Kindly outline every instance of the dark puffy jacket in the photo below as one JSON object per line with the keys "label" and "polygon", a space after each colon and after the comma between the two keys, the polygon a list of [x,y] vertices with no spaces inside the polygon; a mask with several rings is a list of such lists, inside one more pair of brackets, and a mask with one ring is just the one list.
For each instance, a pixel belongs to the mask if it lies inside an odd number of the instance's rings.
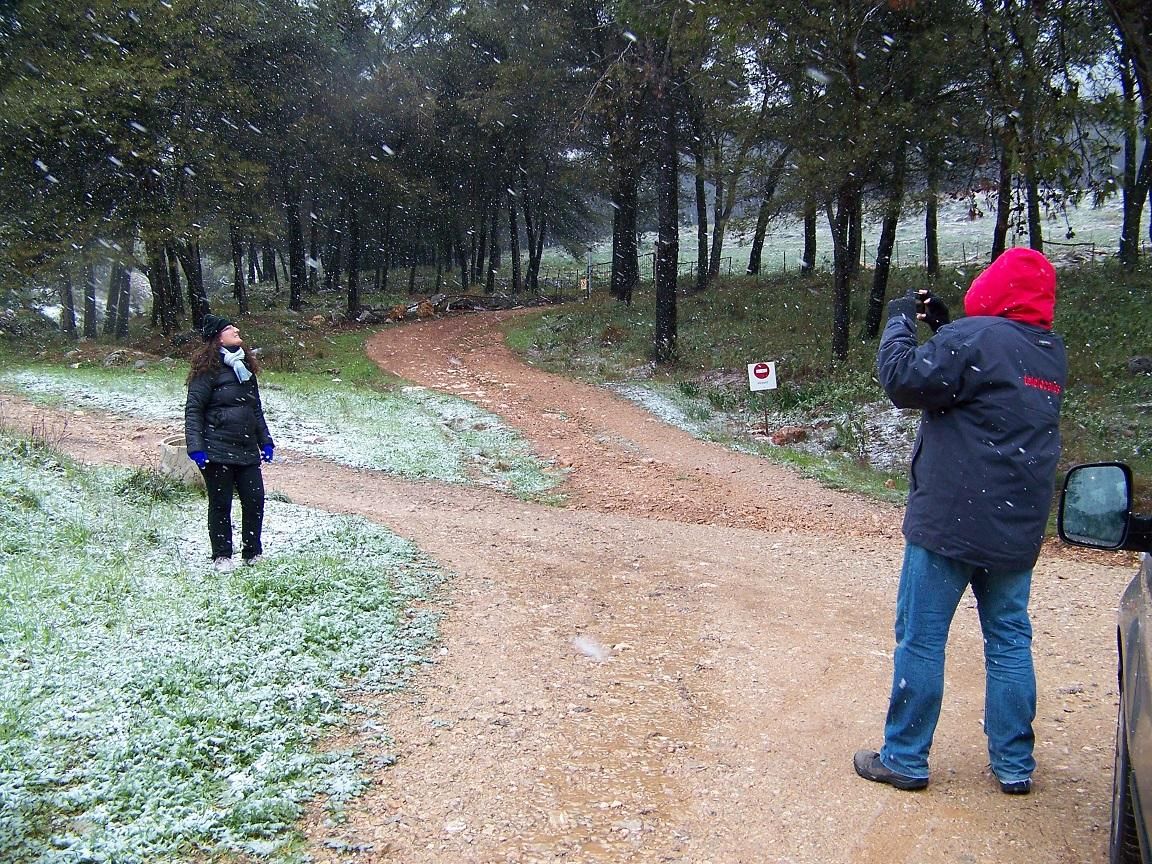
{"label": "dark puffy jacket", "polygon": [[189,382],[185,413],[185,437],[188,452],[204,451],[209,461],[224,464],[250,465],[260,463],[260,446],[272,441],[264,416],[256,376],[240,383],[231,367],[223,367],[217,374],[202,374]]}
{"label": "dark puffy jacket", "polygon": [[911,462],[909,497],[903,527],[907,541],[954,559],[990,569],[1014,571],[1032,568],[1038,555],[1051,504],[1060,445],[1059,416],[1066,375],[1066,359],[1062,337],[1042,328],[1001,317],[985,316],[967,317],[941,328],[933,338],[918,347],[913,323],[898,314],[889,320],[882,338],[877,361],[880,382],[896,407],[924,410]]}

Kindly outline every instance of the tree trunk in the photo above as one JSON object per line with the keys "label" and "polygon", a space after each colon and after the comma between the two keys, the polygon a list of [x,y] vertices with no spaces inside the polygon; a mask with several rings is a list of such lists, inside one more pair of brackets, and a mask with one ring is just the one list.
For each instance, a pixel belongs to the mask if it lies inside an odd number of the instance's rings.
{"label": "tree trunk", "polygon": [[857,192],[851,183],[845,183],[839,190],[834,206],[832,201],[828,202],[827,209],[833,244],[833,318],[832,349],[834,362],[847,359],[848,352],[850,317],[851,261],[852,253],[850,241],[851,223],[859,203]]}
{"label": "tree trunk", "polygon": [[306,291],[310,294],[316,294],[319,290],[319,273],[320,267],[319,246],[320,224],[315,212],[309,212],[309,228]]}
{"label": "tree trunk", "polygon": [[866,332],[869,338],[876,339],[879,334],[897,229],[905,190],[906,148],[902,143],[894,157],[887,204],[883,215],[880,239],[878,243],[875,268],[866,321]]}
{"label": "tree trunk", "polygon": [[103,335],[107,337],[115,336],[117,328],[117,318],[120,306],[119,300],[122,289],[122,283],[121,276],[124,269],[119,262],[112,261],[110,267],[105,302],[103,329]]}
{"label": "tree trunk", "polygon": [[324,264],[324,272],[323,291],[328,294],[338,288],[338,270],[340,266],[340,244],[341,236],[333,223],[329,223],[327,227],[327,235],[323,260]]}
{"label": "tree trunk", "polygon": [[678,194],[679,176],[677,131],[678,124],[677,113],[669,92],[670,82],[666,80],[662,82],[664,92],[657,97],[657,115],[660,127],[657,159],[656,190],[658,221],[658,235],[654,269],[655,297],[654,358],[658,364],[672,363],[676,358],[677,347],[678,210]]}
{"label": "tree trunk", "polygon": [[83,326],[85,338],[95,339],[97,335],[96,270],[90,262],[86,260],[84,270],[84,319]]}
{"label": "tree trunk", "polygon": [[[705,291],[708,284],[709,219],[707,202],[706,175],[707,169],[705,156],[700,142],[696,142],[692,148],[695,165],[695,201],[697,221],[697,262],[695,284],[693,290],[697,292]],[[720,194],[719,184],[716,190],[717,198]]]}
{"label": "tree trunk", "polygon": [[384,222],[381,228],[380,239],[381,250],[379,254],[383,256],[381,280],[377,290],[381,293],[386,293],[388,289],[389,275],[393,260],[392,231],[392,223],[394,212],[394,205],[390,202],[385,209]]}
{"label": "tree trunk", "polygon": [[288,272],[284,266],[284,262],[282,254],[280,257],[281,267],[277,268],[274,261],[274,265],[271,269],[273,280],[275,294],[279,296],[281,285],[280,273],[284,272],[287,276]]}
{"label": "tree trunk", "polygon": [[185,276],[189,303],[192,315],[192,324],[195,329],[200,329],[204,315],[208,313],[210,309],[203,279],[199,245],[197,241],[176,241],[173,247]]}
{"label": "tree trunk", "polygon": [[[120,286],[118,294],[115,336],[118,340],[127,338],[129,334],[129,323],[131,308],[131,267],[121,267]],[[126,248],[131,248],[132,244],[128,243]]]}
{"label": "tree trunk", "polygon": [[262,281],[262,275],[259,270],[258,261],[257,246],[254,240],[248,241],[248,280],[250,284],[257,284]]}
{"label": "tree trunk", "polygon": [[[118,261],[111,265],[105,309],[104,335],[120,339],[127,337],[130,291],[130,270]],[[125,244],[125,248],[129,248],[131,244]]]}
{"label": "tree trunk", "polygon": [[355,202],[350,195],[346,197],[349,202],[347,217],[348,241],[347,286],[347,314],[350,319],[354,319],[361,311],[361,301],[359,284],[360,250],[360,233],[359,216]]}
{"label": "tree trunk", "polygon": [[1014,137],[1011,128],[1011,121],[1008,121],[1001,135],[1001,146],[998,185],[997,216],[994,228],[991,260],[995,260],[1005,251],[1008,231],[1010,227],[1012,199],[1012,173]]}
{"label": "tree trunk", "polygon": [[750,275],[760,273],[762,253],[771,212],[771,203],[787,165],[788,159],[792,151],[792,147],[787,147],[778,154],[765,179],[762,196],[762,201],[758,211],[757,222],[749,258],[747,273]]}
{"label": "tree trunk", "polygon": [[[456,239],[455,244],[456,260],[460,275],[460,292],[467,292],[469,285],[469,263],[468,248],[466,242],[466,235],[462,233],[457,218],[453,216],[453,230]],[[528,219],[526,210],[526,221]]]}
{"label": "tree trunk", "polygon": [[863,197],[858,190],[853,190],[852,195],[854,206],[849,215],[850,217],[848,239],[850,253],[849,260],[849,281],[854,281],[858,278],[862,264],[863,242]]}
{"label": "tree trunk", "polygon": [[619,158],[632,160],[617,166],[616,184],[613,194],[614,203],[613,216],[612,261],[610,284],[610,293],[618,300],[630,306],[634,290],[639,280],[638,250],[636,241],[637,225],[639,172],[638,153],[622,153]]}
{"label": "tree trunk", "polygon": [[490,228],[489,232],[490,238],[489,269],[498,273],[502,266],[503,247],[500,242],[500,216],[503,209],[502,203],[504,195],[500,195],[492,202],[490,217]]}
{"label": "tree trunk", "polygon": [[711,246],[707,268],[706,285],[710,284],[719,276],[720,264],[727,225],[726,200],[732,191],[731,186],[727,185],[718,170],[714,185],[713,220]]}
{"label": "tree trunk", "polygon": [[342,251],[346,221],[346,200],[342,194],[339,202],[336,222],[329,225],[329,231],[327,249],[327,256],[325,260],[325,291],[338,291],[340,287],[340,275],[342,263]]}
{"label": "tree trunk", "polygon": [[751,276],[760,273],[763,248],[771,212],[770,198],[766,195],[759,205],[755,230],[750,250],[746,273]]}
{"label": "tree trunk", "polygon": [[487,215],[488,205],[486,201],[481,208],[479,218],[479,233],[472,235],[476,241],[473,250],[472,283],[480,282],[484,268],[488,247],[488,240],[487,236],[488,220]]}
{"label": "tree trunk", "polygon": [[162,333],[169,336],[176,324],[171,298],[173,290],[169,279],[163,245],[154,238],[146,234],[144,238],[145,252],[148,261],[150,282],[152,289],[154,318],[158,318]]}
{"label": "tree trunk", "polygon": [[1043,252],[1044,243],[1043,236],[1043,223],[1041,215],[1039,182],[1034,161],[1030,161],[1025,167],[1025,181],[1027,200],[1027,218],[1029,234],[1029,244],[1032,249]]}
{"label": "tree trunk", "polygon": [[498,234],[498,214],[501,208],[497,199],[491,203],[490,212],[489,247],[488,262],[485,281],[485,293],[491,295],[495,293],[495,277],[500,265],[500,250]]}
{"label": "tree trunk", "polygon": [[162,250],[162,256],[166,266],[168,275],[168,298],[177,323],[182,318],[185,312],[184,296],[180,280],[178,258],[174,246],[170,243],[165,243]]}
{"label": "tree trunk", "polygon": [[939,244],[938,233],[938,208],[939,198],[938,173],[934,163],[930,163],[927,181],[924,229],[925,233],[925,265],[927,276],[934,278],[940,274]]}
{"label": "tree trunk", "polygon": [[[1121,64],[1124,105],[1128,106],[1124,134],[1124,157],[1125,167],[1122,186],[1123,214],[1119,246],[1119,259],[1124,270],[1131,272],[1136,268],[1140,254],[1140,228],[1145,198],[1152,207],[1152,130],[1147,123],[1142,123],[1136,106],[1136,83],[1129,61]],[[1144,145],[1142,157],[1138,158],[1140,128],[1143,130]],[[1152,240],[1152,222],[1148,233]]]}
{"label": "tree trunk", "polygon": [[306,279],[306,268],[303,232],[300,218],[301,192],[296,184],[285,179],[283,193],[289,255],[289,309],[300,312],[303,302],[302,298]]}
{"label": "tree trunk", "polygon": [[61,304],[60,329],[69,338],[75,339],[77,335],[76,328],[76,314],[74,293],[70,268],[63,265],[60,269],[60,277],[59,292]]}
{"label": "tree trunk", "polygon": [[275,251],[272,243],[269,238],[265,238],[261,245],[262,271],[266,279],[268,274],[275,272]]}
{"label": "tree trunk", "polygon": [[[535,246],[535,238],[536,228],[533,216],[533,209],[525,190],[522,189],[523,211],[526,240],[529,260],[528,262],[527,287],[530,292],[535,293],[538,286],[533,282],[532,271],[532,259]],[[616,235],[616,212],[618,208],[613,208],[613,255],[614,255]],[[612,293],[615,297],[615,287],[613,283]],[[613,261],[613,272],[616,265]]]}
{"label": "tree trunk", "polygon": [[233,267],[234,289],[233,293],[238,305],[238,314],[247,315],[249,311],[248,300],[243,261],[243,247],[239,233],[233,223],[229,223],[229,237]]}
{"label": "tree trunk", "polygon": [[511,260],[512,275],[511,292],[514,296],[519,294],[522,288],[521,256],[516,198],[509,195],[509,252]]}
{"label": "tree trunk", "polygon": [[805,200],[803,218],[804,223],[803,230],[804,241],[801,266],[801,272],[805,274],[811,273],[815,270],[816,258],[817,224],[817,209],[815,200],[810,198]]}
{"label": "tree trunk", "polygon": [[[539,273],[542,257],[546,227],[546,220],[541,215],[535,226],[534,237],[532,231],[528,232],[529,242],[529,263],[527,275],[527,284],[529,292],[534,295],[539,296]],[[525,216],[526,228],[530,219],[531,209],[526,200],[525,207]]]}

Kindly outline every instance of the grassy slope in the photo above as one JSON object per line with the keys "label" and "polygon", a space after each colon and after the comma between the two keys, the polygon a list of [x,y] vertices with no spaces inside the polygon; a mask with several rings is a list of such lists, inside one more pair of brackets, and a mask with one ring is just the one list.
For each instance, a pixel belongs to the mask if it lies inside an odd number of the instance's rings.
{"label": "grassy slope", "polygon": [[383,690],[401,686],[436,634],[436,612],[411,605],[434,592],[444,575],[407,542],[359,518],[337,517],[269,501],[270,553],[263,564],[220,575],[210,568],[204,547],[203,502],[183,487],[147,471],[99,470],[76,465],[34,439],[0,436],[0,723],[0,860],[14,863],[99,861],[135,864],[182,860],[230,860],[240,852],[298,861],[296,824],[308,799],[323,793],[335,814],[362,786],[354,754],[317,749],[325,730],[348,722],[346,689]]}
{"label": "grassy slope", "polygon": [[[312,323],[280,310],[269,310],[238,320],[249,345],[262,346],[261,392],[270,428],[277,445],[357,467],[368,467],[407,478],[489,485],[532,500],[550,501],[560,476],[535,459],[524,441],[492,414],[460,398],[410,386],[382,372],[364,356],[364,330],[336,330],[325,323]],[[164,423],[175,432],[181,430],[187,355],[192,345],[176,346],[145,329],[134,333],[127,346],[169,357],[136,370],[130,354],[122,365],[104,368],[103,362],[115,346],[105,343],[70,343],[48,333],[44,339],[23,338],[0,342],[0,387],[45,402],[84,406]],[[30,345],[42,348],[34,358],[27,355]]]}
{"label": "grassy slope", "polygon": [[[865,290],[856,291],[849,358],[838,365],[831,362],[830,338],[831,298],[827,276],[729,277],[714,290],[679,299],[679,361],[669,368],[653,369],[648,361],[653,317],[651,289],[642,290],[630,309],[603,297],[517,321],[509,342],[533,362],[561,373],[596,381],[642,380],[645,387],[696,400],[697,411],[722,412],[748,420],[763,411],[765,396],[746,391],[745,364],[763,360],[777,360],[780,388],[766,397],[772,413],[796,417],[851,413],[853,406],[885,399],[873,375],[876,342],[862,337]],[[1152,271],[1125,274],[1109,264],[1060,271],[1056,329],[1066,337],[1070,369],[1063,424],[1065,466],[1087,460],[1116,459],[1128,462],[1147,486],[1152,480],[1152,374],[1132,374],[1127,367],[1131,357],[1152,354]],[[834,484],[876,491],[877,483],[850,460],[832,460],[819,466],[802,462]],[[954,311],[962,308],[962,296],[975,271],[949,271],[932,286]],[[894,272],[889,296],[926,284],[919,270]]]}

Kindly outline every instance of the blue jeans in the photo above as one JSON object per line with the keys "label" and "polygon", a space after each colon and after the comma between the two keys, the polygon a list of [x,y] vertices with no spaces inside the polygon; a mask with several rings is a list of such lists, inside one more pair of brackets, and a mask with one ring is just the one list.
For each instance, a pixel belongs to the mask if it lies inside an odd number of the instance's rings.
{"label": "blue jeans", "polygon": [[880,759],[890,770],[914,778],[928,777],[928,755],[941,709],[944,686],[945,648],[952,618],[967,586],[972,585],[984,638],[986,681],[984,726],[992,770],[1001,782],[1014,782],[1030,777],[1036,764],[1033,757],[1036,686],[1031,650],[1032,630],[1027,611],[1032,571],[994,572],[933,553],[916,545],[907,544],[897,597],[893,682]]}

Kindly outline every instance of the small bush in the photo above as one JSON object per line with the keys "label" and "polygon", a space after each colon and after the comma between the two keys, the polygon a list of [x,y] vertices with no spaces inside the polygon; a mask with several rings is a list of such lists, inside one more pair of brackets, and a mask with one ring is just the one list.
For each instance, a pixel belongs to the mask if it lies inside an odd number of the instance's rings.
{"label": "small bush", "polygon": [[197,491],[179,479],[148,468],[138,468],[133,471],[118,484],[116,490],[119,494],[130,495],[155,502],[178,502],[196,496]]}

